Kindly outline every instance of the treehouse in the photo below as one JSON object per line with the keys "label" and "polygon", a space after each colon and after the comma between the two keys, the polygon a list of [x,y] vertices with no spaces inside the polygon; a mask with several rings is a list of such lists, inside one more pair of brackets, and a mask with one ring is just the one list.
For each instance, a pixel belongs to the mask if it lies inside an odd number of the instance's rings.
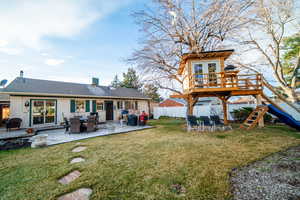
{"label": "treehouse", "polygon": [[257,103],[261,105],[261,96],[263,88],[262,78],[262,74],[243,74],[233,66],[229,65],[225,67],[224,63],[226,59],[230,57],[234,50],[223,50],[219,51],[213,51],[197,53],[193,53],[183,54],[177,74],[183,77],[183,94],[177,94],[171,95],[171,97],[178,98],[184,98],[188,103],[188,111],[189,115],[193,115],[193,107],[200,97],[217,97],[222,100],[222,103],[224,111],[224,123],[227,124],[227,100],[232,96],[237,96],[254,95],[257,99]]}

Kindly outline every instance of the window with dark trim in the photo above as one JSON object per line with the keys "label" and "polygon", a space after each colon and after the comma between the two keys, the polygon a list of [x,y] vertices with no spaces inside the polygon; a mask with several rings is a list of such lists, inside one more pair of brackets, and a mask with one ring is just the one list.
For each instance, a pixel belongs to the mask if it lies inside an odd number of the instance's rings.
{"label": "window with dark trim", "polygon": [[127,110],[131,109],[131,102],[129,101],[125,101],[125,109]]}
{"label": "window with dark trim", "polygon": [[123,102],[121,101],[117,101],[117,109],[123,109]]}
{"label": "window with dark trim", "polygon": [[76,100],[75,102],[76,108],[76,112],[81,112],[79,113],[84,112],[85,112],[85,101],[83,100]]}
{"label": "window with dark trim", "polygon": [[97,111],[103,111],[104,109],[104,103],[100,101],[97,101],[96,103],[96,107]]}

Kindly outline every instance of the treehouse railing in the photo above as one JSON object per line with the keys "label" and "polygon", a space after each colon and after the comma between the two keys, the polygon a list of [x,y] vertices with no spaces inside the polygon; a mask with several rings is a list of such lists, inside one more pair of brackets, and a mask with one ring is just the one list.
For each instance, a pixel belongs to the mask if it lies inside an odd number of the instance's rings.
{"label": "treehouse railing", "polygon": [[262,75],[260,74],[238,74],[237,70],[232,72],[222,72],[214,73],[216,72],[210,73],[194,73],[190,78],[190,89],[197,88],[230,88],[234,89],[253,90],[257,90],[262,89]]}

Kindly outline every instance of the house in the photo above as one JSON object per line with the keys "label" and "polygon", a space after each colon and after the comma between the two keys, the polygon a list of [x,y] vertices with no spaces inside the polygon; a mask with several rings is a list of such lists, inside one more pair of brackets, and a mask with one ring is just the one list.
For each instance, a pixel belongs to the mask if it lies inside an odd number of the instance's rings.
{"label": "house", "polygon": [[10,103],[10,118],[20,118],[23,120],[22,125],[23,128],[30,127],[34,127],[47,126],[59,124],[64,121],[64,117],[69,118],[75,116],[86,116],[93,112],[97,112],[99,116],[99,121],[118,120],[122,109],[131,110],[135,112],[140,112],[142,111],[149,112],[149,103],[150,99],[134,89],[130,88],[113,88],[99,85],[99,79],[93,78],[92,84],[84,84],[65,82],[25,78],[21,75],[19,76],[1,91],[2,94],[9,95]]}

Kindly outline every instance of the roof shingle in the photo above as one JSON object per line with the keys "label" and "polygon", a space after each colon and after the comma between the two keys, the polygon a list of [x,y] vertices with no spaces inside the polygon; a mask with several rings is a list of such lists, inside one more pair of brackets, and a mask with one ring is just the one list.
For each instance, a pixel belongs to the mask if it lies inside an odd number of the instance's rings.
{"label": "roof shingle", "polygon": [[135,89],[129,88],[111,88],[107,86],[97,86],[89,84],[84,84],[65,82],[45,80],[25,78],[18,77],[13,81],[5,88],[4,87],[3,92],[12,94],[17,93],[27,94],[25,93],[34,94],[43,94],[56,95],[79,96],[77,95],[84,96],[107,97],[113,97],[134,98],[138,98],[149,99],[147,97]]}

